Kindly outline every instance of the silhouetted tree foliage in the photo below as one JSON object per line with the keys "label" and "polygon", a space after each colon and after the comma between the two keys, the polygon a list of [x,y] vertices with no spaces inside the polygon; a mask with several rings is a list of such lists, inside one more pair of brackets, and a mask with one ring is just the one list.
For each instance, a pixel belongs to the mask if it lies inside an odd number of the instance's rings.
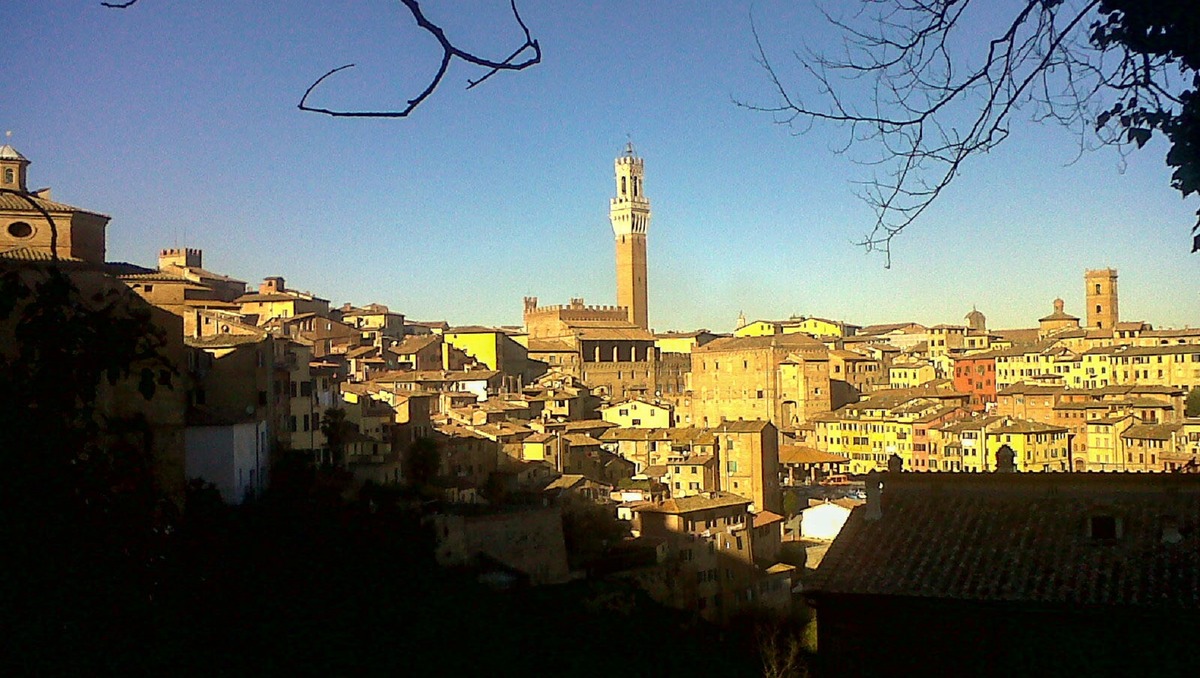
{"label": "silhouetted tree foliage", "polygon": [[787,491],[784,496],[783,503],[783,508],[786,516],[791,517],[799,513],[802,508],[800,498],[797,492],[793,491]]}
{"label": "silhouetted tree foliage", "polygon": [[564,540],[569,557],[569,564],[572,569],[584,568],[591,562],[602,555],[615,544],[630,534],[628,525],[617,519],[613,508],[595,503],[583,498],[571,498],[563,501],[562,508]]}
{"label": "silhouetted tree foliage", "polygon": [[[211,483],[192,481],[180,508],[155,485],[152,463],[140,446],[127,444],[112,422],[99,422],[93,415],[107,380],[141,379],[143,366],[158,366],[161,336],[145,317],[117,302],[130,293],[86,295],[59,269],[0,272],[0,490],[0,664],[3,675],[473,675],[612,675],[662,665],[662,647],[672,649],[671,670],[701,675],[755,676],[756,653],[740,647],[722,647],[722,632],[686,614],[661,607],[628,584],[598,581],[505,594],[483,587],[472,573],[438,567],[423,517],[428,505],[418,494],[370,485],[350,493],[344,472],[285,455],[265,496],[246,506],[226,506]],[[154,372],[139,399],[167,386],[166,374]],[[436,448],[422,443],[426,473],[436,468]],[[578,528],[603,532],[603,525],[581,520]],[[655,643],[629,642],[654,636]]]}
{"label": "silhouetted tree foliage", "polygon": [[[177,508],[161,494],[153,472],[153,461],[145,443],[146,421],[137,416],[122,420],[106,419],[97,404],[102,391],[133,379],[142,398],[149,400],[159,388],[172,388],[173,368],[159,351],[165,340],[144,309],[130,302],[133,294],[116,285],[85,294],[66,270],[50,266],[0,269],[0,513],[0,607],[6,641],[18,652],[0,655],[52,672],[59,643],[85,648],[98,648],[108,641],[128,644],[132,639],[114,639],[114,628],[126,621],[139,628],[150,620],[153,595],[161,584],[163,559]],[[92,629],[92,615],[107,621],[110,630]]]}
{"label": "silhouetted tree foliage", "polygon": [[1186,416],[1191,417],[1200,417],[1200,388],[1194,386],[1188,394],[1186,401]]}
{"label": "silhouetted tree foliage", "polygon": [[341,467],[345,461],[345,447],[348,437],[353,430],[353,424],[346,420],[346,413],[344,409],[331,407],[325,410],[321,423],[321,431],[326,440],[325,448],[329,454],[329,463],[335,467]]}
{"label": "silhouetted tree foliage", "polygon": [[[1054,120],[1078,132],[1082,151],[1091,139],[1126,150],[1141,147],[1158,132],[1171,144],[1165,162],[1174,169],[1170,184],[1185,197],[1200,193],[1200,13],[1194,0],[1021,0],[987,33],[981,13],[997,11],[993,4],[969,0],[861,0],[848,11],[826,12],[826,19],[844,40],[840,53],[797,53],[804,86],[788,84],[754,31],[760,61],[776,93],[774,103],[740,105],[774,114],[776,121],[805,132],[815,123],[829,123],[847,130],[838,152],[865,145],[869,152],[858,160],[875,169],[862,183],[861,197],[875,210],[875,222],[860,244],[889,256],[892,239],[918,218],[960,172],[966,159],[988,152],[1006,139],[1015,115],[1026,110],[1037,120]],[[1193,227],[1192,251],[1200,250],[1200,219]]]}
{"label": "silhouetted tree foliage", "polygon": [[412,488],[425,488],[438,475],[441,462],[441,455],[437,442],[424,436],[413,441],[405,451],[402,463],[402,472],[406,483]]}

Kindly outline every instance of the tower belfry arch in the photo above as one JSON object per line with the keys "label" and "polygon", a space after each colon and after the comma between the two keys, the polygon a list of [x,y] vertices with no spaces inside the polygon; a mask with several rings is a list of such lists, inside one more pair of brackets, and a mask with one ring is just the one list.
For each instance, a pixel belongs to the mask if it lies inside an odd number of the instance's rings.
{"label": "tower belfry arch", "polygon": [[649,329],[647,301],[647,267],[646,244],[651,215],[650,204],[644,193],[644,162],[637,155],[630,140],[622,154],[615,161],[615,171],[616,195],[610,201],[610,221],[614,232],[616,257],[617,305],[627,309],[629,320],[642,329]]}

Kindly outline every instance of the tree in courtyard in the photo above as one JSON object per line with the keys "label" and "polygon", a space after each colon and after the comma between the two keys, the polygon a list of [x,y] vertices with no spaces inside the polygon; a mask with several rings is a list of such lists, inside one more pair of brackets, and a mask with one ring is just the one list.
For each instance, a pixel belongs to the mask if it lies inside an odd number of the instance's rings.
{"label": "tree in courtyard", "polygon": [[1188,394],[1186,401],[1186,416],[1191,417],[1200,417],[1200,387],[1193,387]]}
{"label": "tree in courtyard", "polygon": [[783,505],[785,515],[789,517],[796,515],[801,510],[801,505],[799,495],[794,491],[789,491],[784,494]]}
{"label": "tree in courtyard", "polygon": [[[1165,137],[1169,145],[1166,162],[1173,170],[1171,185],[1185,197],[1200,192],[1200,16],[1194,0],[1019,0],[1007,11],[977,0],[860,0],[852,10],[824,15],[843,40],[839,53],[797,53],[800,78],[785,83],[785,75],[754,32],[760,62],[774,91],[772,103],[740,105],[772,114],[778,122],[803,132],[820,123],[844,130],[840,152],[865,148],[865,155],[854,158],[873,169],[861,183],[860,196],[873,208],[876,218],[860,244],[890,256],[892,239],[920,217],[960,172],[968,159],[988,152],[1006,140],[1015,116],[1022,112],[1067,126],[1079,135],[1081,151],[1098,145],[1115,145],[1122,154],[1145,145],[1156,133]],[[1200,250],[1200,218],[1192,228],[1192,252]],[[984,13],[1003,12],[999,22]]]}
{"label": "tree in courtyard", "polygon": [[441,459],[440,451],[436,442],[430,438],[422,437],[416,439],[406,450],[403,459],[403,473],[405,481],[411,486],[417,488],[424,488],[439,474]]}
{"label": "tree in courtyard", "polygon": [[346,420],[346,413],[344,409],[331,407],[326,410],[323,416],[321,424],[321,431],[326,440],[326,449],[329,454],[328,463],[334,467],[339,468],[345,463],[345,446],[349,435],[353,428],[353,424]]}

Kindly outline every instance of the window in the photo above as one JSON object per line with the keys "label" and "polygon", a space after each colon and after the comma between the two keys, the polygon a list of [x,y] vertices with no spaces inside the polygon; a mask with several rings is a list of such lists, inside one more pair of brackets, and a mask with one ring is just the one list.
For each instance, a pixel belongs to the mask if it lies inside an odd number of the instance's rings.
{"label": "window", "polygon": [[33,229],[31,225],[25,222],[19,221],[11,223],[7,228],[7,231],[10,236],[16,238],[27,238],[33,235]]}
{"label": "window", "polygon": [[727,473],[737,473],[738,469],[737,461],[733,460],[729,460],[731,461],[727,461]]}
{"label": "window", "polygon": [[303,417],[303,431],[310,431],[310,415],[306,414]]}
{"label": "window", "polygon": [[7,184],[11,184],[15,183],[15,174],[13,168],[5,168],[4,173],[4,182]]}

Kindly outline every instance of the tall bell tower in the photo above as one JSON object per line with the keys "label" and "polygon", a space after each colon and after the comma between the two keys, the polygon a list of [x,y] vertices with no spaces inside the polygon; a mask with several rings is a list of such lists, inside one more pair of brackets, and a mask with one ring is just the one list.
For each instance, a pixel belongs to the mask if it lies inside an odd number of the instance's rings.
{"label": "tall bell tower", "polygon": [[644,169],[643,160],[636,155],[631,141],[622,155],[615,160],[616,195],[610,202],[610,219],[615,236],[616,258],[617,304],[627,309],[630,321],[643,329],[649,329],[647,302],[647,266],[646,243],[651,214],[649,201],[644,194],[643,177]]}
{"label": "tall bell tower", "polygon": [[1085,270],[1085,295],[1087,307],[1087,326],[1091,328],[1106,329],[1113,329],[1119,320],[1117,281],[1118,276],[1115,268]]}

